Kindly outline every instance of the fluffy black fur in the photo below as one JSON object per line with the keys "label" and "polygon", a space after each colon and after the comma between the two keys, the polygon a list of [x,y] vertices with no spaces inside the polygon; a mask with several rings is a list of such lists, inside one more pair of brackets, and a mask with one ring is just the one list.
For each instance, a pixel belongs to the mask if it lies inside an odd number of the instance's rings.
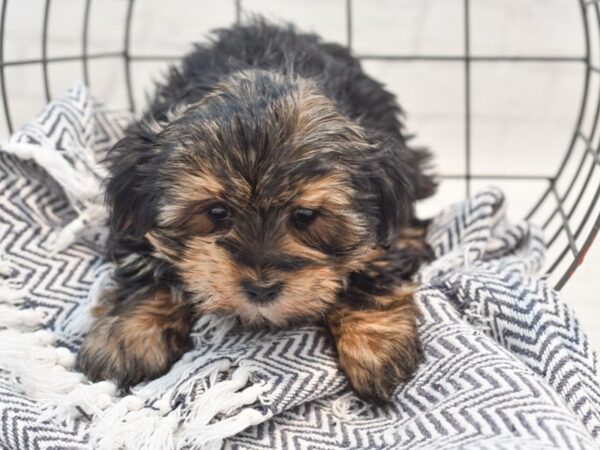
{"label": "fluffy black fur", "polygon": [[[172,261],[187,249],[186,220],[164,227],[157,221],[162,207],[170,202],[169,190],[177,181],[182,169],[197,164],[209,167],[227,191],[235,192],[237,187],[227,170],[240,174],[251,183],[255,172],[262,169],[247,162],[253,158],[269,168],[270,184],[260,188],[267,192],[280,192],[281,186],[305,183],[329,173],[334,165],[343,167],[350,175],[352,189],[360,194],[353,200],[356,211],[368,224],[352,241],[341,223],[338,236],[332,236],[325,242],[303,237],[305,244],[327,254],[327,264],[335,265],[356,256],[357,249],[370,246],[389,248],[414,218],[414,201],[433,195],[436,183],[427,173],[429,153],[422,149],[409,148],[401,121],[402,113],[393,95],[364,73],[358,61],[342,46],[322,42],[316,35],[300,33],[290,26],[282,27],[256,20],[251,23],[217,31],[209,43],[196,46],[177,68],[172,68],[165,82],[158,86],[154,100],[142,118],[128,129],[125,136],[109,154],[110,177],[106,187],[106,198],[111,211],[110,220],[109,258],[116,263],[116,289],[111,300],[117,303],[132,303],[165,286],[186,296],[188,289]],[[351,124],[329,131],[325,125],[316,137],[319,142],[307,141],[305,145],[320,145],[328,150],[300,159],[291,157],[298,148],[286,143],[294,137],[275,107],[298,92],[300,80],[306,80],[335,105],[336,112]],[[251,215],[243,216],[246,225],[239,225],[238,234],[244,238],[242,243],[224,238],[217,241],[240,266],[268,265],[278,270],[291,272],[324,263],[264,249],[260,245],[283,236],[279,220],[259,211],[261,224],[273,224],[259,229]],[[372,268],[350,275],[348,293],[358,289],[364,295],[377,295],[380,283],[400,283],[408,280],[427,253],[418,251],[414,261],[406,266],[392,265],[382,269]],[[99,377],[111,375],[110,370],[102,370],[90,355],[80,356],[80,363],[87,372]],[[150,230],[155,232],[162,247],[168,248],[173,257],[157,257],[157,248],[145,238]],[[221,92],[215,102],[204,102],[222,82],[234,83],[234,94]],[[252,73],[252,81],[231,79],[243,71]],[[192,148],[200,141],[207,149],[194,155]],[[207,124],[219,124],[219,134],[214,132]],[[288,157],[290,164],[276,165]],[[357,145],[357,132],[364,142]],[[201,109],[189,106],[203,102]],[[368,271],[386,272],[374,275]],[[138,379],[128,374],[128,380]]]}
{"label": "fluffy black fur", "polygon": [[[148,122],[169,123],[169,112],[198,101],[211,92],[213,86],[235,72],[251,69],[261,69],[283,74],[291,79],[298,76],[315,81],[323,93],[335,103],[339,111],[363,127],[377,144],[378,152],[363,163],[360,191],[373,192],[377,200],[372,216],[376,222],[381,244],[388,245],[412,216],[414,202],[429,197],[435,192],[436,183],[428,173],[429,151],[409,147],[400,120],[403,114],[393,94],[363,71],[359,62],[346,48],[336,44],[323,42],[317,35],[297,32],[292,26],[273,26],[258,18],[252,24],[217,30],[208,44],[196,44],[193,52],[186,56],[180,67],[172,67],[165,83],[158,86],[154,99],[141,121],[132,126],[110,154],[111,177],[107,186],[107,202],[111,207],[111,243],[109,251],[114,261],[132,253],[151,254],[154,249],[141,237],[154,226],[161,192],[156,180],[168,157],[169,147],[163,147],[160,154],[151,150],[157,143],[157,137]],[[286,87],[278,86],[265,79],[263,90],[273,96]],[[215,114],[239,114],[236,103],[228,104],[230,111],[214,111]],[[157,272],[171,278],[172,272],[161,264]],[[117,276],[133,283],[136,278],[127,273]],[[305,168],[315,172],[328,161],[319,161],[319,165]],[[364,204],[363,209],[372,211],[374,204]],[[247,117],[248,122],[260,121],[260,117]],[[260,130],[262,125],[256,124],[247,128]],[[143,277],[138,281],[144,285],[149,280]]]}

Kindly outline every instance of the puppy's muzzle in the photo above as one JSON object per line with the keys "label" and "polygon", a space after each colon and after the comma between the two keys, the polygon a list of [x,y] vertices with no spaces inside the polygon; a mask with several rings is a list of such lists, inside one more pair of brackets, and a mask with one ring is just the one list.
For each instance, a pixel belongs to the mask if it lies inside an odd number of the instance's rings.
{"label": "puppy's muzzle", "polygon": [[248,300],[254,304],[263,305],[269,304],[277,299],[283,288],[283,284],[280,282],[269,284],[258,284],[248,280],[247,280],[242,283],[243,290]]}

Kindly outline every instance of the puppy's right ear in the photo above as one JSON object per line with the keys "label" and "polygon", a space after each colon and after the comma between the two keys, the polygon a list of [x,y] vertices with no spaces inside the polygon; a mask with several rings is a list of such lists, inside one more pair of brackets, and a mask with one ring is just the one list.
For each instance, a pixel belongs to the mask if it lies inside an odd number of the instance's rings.
{"label": "puppy's right ear", "polygon": [[113,232],[135,238],[142,238],[155,222],[158,201],[160,196],[157,180],[160,164],[158,160],[161,153],[157,141],[157,133],[147,124],[141,122],[131,126],[124,137],[116,143],[107,156],[109,175],[106,185],[106,202],[110,210],[110,225]]}

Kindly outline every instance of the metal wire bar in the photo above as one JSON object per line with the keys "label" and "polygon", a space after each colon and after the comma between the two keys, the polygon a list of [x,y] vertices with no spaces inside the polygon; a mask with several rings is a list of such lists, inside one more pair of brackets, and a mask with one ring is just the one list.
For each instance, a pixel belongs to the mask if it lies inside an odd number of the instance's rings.
{"label": "metal wire bar", "polygon": [[130,111],[135,111],[135,103],[133,95],[132,79],[131,74],[130,42],[131,27],[133,12],[134,0],[128,0],[128,5],[126,18],[123,56],[124,60],[125,76],[127,93]]}
{"label": "metal wire bar", "polygon": [[600,167],[600,157],[596,151],[592,148],[592,144],[590,140],[584,136],[582,134],[581,137],[587,144],[586,149],[586,151],[594,160],[597,166]]}
{"label": "metal wire bar", "polygon": [[[502,56],[470,55],[469,60],[473,62],[488,62],[492,63],[497,62],[534,63],[586,63],[585,57],[551,56],[528,55],[518,56],[510,55]],[[402,55],[384,55],[362,54],[354,54],[359,59],[369,61],[427,62],[460,62],[464,63],[466,58],[464,56],[442,55],[412,55],[408,54]],[[154,55],[130,55],[130,60],[142,60],[163,61],[177,60],[181,59],[182,55],[164,55],[156,54]]]}
{"label": "metal wire bar", "polygon": [[[586,63],[585,57],[561,56],[527,55],[470,55],[468,59],[474,62],[505,62],[528,63]],[[369,60],[396,61],[453,62],[464,62],[467,58],[462,55],[410,55],[412,54],[398,55],[357,54],[358,59]]]}
{"label": "metal wire bar", "polygon": [[540,207],[545,201],[549,196],[550,192],[551,192],[552,184],[554,184],[555,180],[554,178],[551,178],[551,183],[538,200],[534,206],[529,213],[525,216],[525,220],[527,221],[531,220],[534,214],[538,211]]}
{"label": "metal wire bar", "polygon": [[[564,218],[562,216],[561,219],[569,221],[577,207],[590,180],[594,170],[596,168],[596,164],[594,160],[591,160],[591,164],[589,169],[588,174],[585,180],[578,197],[576,197],[575,201]],[[558,230],[546,243],[548,247],[552,246],[560,234],[560,230]],[[564,196],[555,211],[559,214],[563,211],[562,205],[564,201]],[[587,152],[582,159],[583,161],[587,160]],[[546,229],[549,222],[542,228]],[[556,213],[553,213],[552,217],[556,217]]]}
{"label": "metal wire bar", "polygon": [[465,122],[464,126],[465,136],[465,169],[466,191],[466,196],[469,197],[471,190],[471,75],[470,42],[470,10],[469,0],[464,0],[463,7],[464,35],[464,50],[465,54],[464,63],[464,91]]}
{"label": "metal wire bar", "polygon": [[564,158],[560,165],[555,178],[559,178],[563,171],[574,149],[578,133],[580,132],[586,105],[586,101],[589,95],[590,75],[591,60],[590,49],[590,34],[587,17],[587,10],[582,0],[580,0],[580,8],[584,25],[585,49],[585,62],[586,68],[584,80],[584,87],[582,95],[582,100],[579,112],[574,129],[573,135]]}
{"label": "metal wire bar", "polygon": [[[573,260],[554,287],[555,290],[560,291],[576,270],[583,262],[597,235],[600,228],[600,214],[596,220],[584,244],[580,253],[577,258]],[[557,268],[557,264],[552,266],[549,270],[550,273]],[[566,249],[562,252],[565,254],[567,253]]]}
{"label": "metal wire bar", "polygon": [[[581,128],[590,86],[590,69],[591,65],[590,58],[590,33],[587,18],[587,10],[583,0],[579,0],[579,4],[584,30],[584,61],[586,69],[584,75],[583,89],[579,111],[576,119],[573,133],[565,155],[556,173],[555,179],[559,178],[563,172],[570,158],[575,146],[578,132]],[[534,216],[550,194],[553,188],[553,183],[543,194],[526,216],[524,220],[529,220]]]}
{"label": "metal wire bar", "polygon": [[352,16],[353,12],[352,7],[352,0],[346,0],[346,26],[347,42],[347,46],[350,51],[352,50],[353,42],[353,29]]}
{"label": "metal wire bar", "polygon": [[139,61],[141,62],[146,61],[150,62],[159,61],[177,61],[181,59],[181,55],[131,55],[130,53],[129,60],[132,61]]}
{"label": "metal wire bar", "polygon": [[[2,94],[2,102],[7,126],[9,134],[13,132],[13,128],[11,116],[9,108],[5,77],[4,65],[0,65],[0,86]],[[8,0],[3,0],[0,15],[0,64],[4,59],[4,48],[5,26],[5,22]]]}
{"label": "metal wire bar", "polygon": [[[595,238],[600,228],[600,214],[599,214],[583,245],[581,250],[575,259],[571,263],[558,282],[555,286],[555,289],[560,290],[573,274],[579,265],[584,261],[585,257]],[[600,197],[600,185],[596,191],[590,206],[587,210],[578,227],[575,233],[575,238],[578,238],[588,221],[594,208]],[[553,271],[564,258],[569,251],[565,248],[556,260],[554,264],[550,267],[549,271]]]}
{"label": "metal wire bar", "polygon": [[[572,206],[567,216],[569,220],[579,204],[596,166],[595,162],[598,158],[597,154],[591,148],[591,138],[588,138],[579,128],[575,134],[575,138],[579,138],[583,140],[585,144],[585,151],[575,172],[570,175],[571,179],[568,187],[565,193],[559,203],[562,204],[569,196],[575,184],[577,177],[581,172],[588,155],[592,156],[592,163],[589,170],[583,185]],[[592,129],[588,131],[590,136],[594,136],[597,128],[600,117],[600,93],[599,91],[592,123]],[[548,219],[547,219],[542,228],[545,229],[553,219],[559,211],[556,208]],[[546,243],[550,247],[558,237],[558,232]],[[600,25],[600,12],[596,4],[596,19]],[[600,45],[600,41],[596,44]]]}
{"label": "metal wire bar", "polygon": [[88,62],[88,49],[89,27],[89,21],[90,17],[91,5],[92,0],[86,0],[84,11],[84,22],[82,34],[82,56],[83,72],[84,82],[86,86],[90,87],[89,67]]}
{"label": "metal wire bar", "polygon": [[49,102],[51,98],[49,78],[48,71],[48,55],[47,57],[48,49],[47,47],[48,43],[48,35],[49,17],[51,2],[51,0],[46,0],[45,4],[44,13],[43,25],[42,38],[42,68],[44,84],[44,90],[46,102]]}
{"label": "metal wire bar", "polygon": [[[589,136],[591,136],[590,140],[587,145],[591,145],[591,140],[595,135],[598,124],[600,117],[600,98],[596,105],[596,110],[593,123],[592,129],[589,133]],[[600,31],[600,8],[596,4],[594,10],[595,10],[596,22]],[[592,70],[591,62],[588,62],[588,72]],[[599,40],[595,43],[600,47],[600,32],[597,39]],[[579,129],[579,133],[583,139],[585,137],[581,132]],[[595,73],[600,73],[599,71]],[[598,96],[600,97],[600,92]]]}
{"label": "metal wire bar", "polygon": [[233,2],[235,9],[235,23],[239,24],[242,20],[242,0],[233,0]]}
{"label": "metal wire bar", "polygon": [[[569,196],[574,186],[574,182],[577,177],[573,176],[571,182],[568,187],[561,199],[560,203],[562,204]],[[553,219],[559,213],[558,208],[555,208],[550,215],[542,225],[542,229],[546,229]],[[574,174],[579,174],[583,168],[586,160],[586,155],[585,152],[579,163],[576,170],[575,169]]]}
{"label": "metal wire bar", "polygon": [[577,256],[578,252],[575,240],[572,232],[569,226],[568,220],[561,203],[560,202],[560,197],[556,191],[554,183],[551,187],[552,192],[558,205],[558,210],[563,222],[560,229],[564,229],[567,236],[569,246],[571,249],[575,257]]}
{"label": "metal wire bar", "polygon": [[[20,60],[0,62],[0,67],[18,66],[25,65],[40,64],[47,63],[66,62],[79,61],[83,59],[83,55],[70,55],[68,56],[53,57],[44,59],[36,59]],[[120,52],[108,52],[92,54],[87,54],[87,59],[94,59],[116,57],[123,57],[123,52],[119,51]]]}
{"label": "metal wire bar", "polygon": [[[600,227],[600,214],[596,220],[584,244],[567,269],[559,281],[555,286],[556,291],[561,289],[576,269],[583,261]],[[575,233],[575,238],[578,238],[580,234],[587,222],[600,196],[600,185],[596,191],[590,207],[588,208]],[[570,246],[566,246],[547,271],[551,273],[557,268],[567,254]]]}
{"label": "metal wire bar", "polygon": [[[471,174],[470,178],[473,180],[483,179],[487,179],[521,181],[530,181],[528,180],[553,182],[554,181],[553,177],[550,177],[542,175],[532,175],[510,174]],[[445,179],[465,179],[465,175],[461,174],[443,174],[438,177]]]}
{"label": "metal wire bar", "polygon": [[[574,203],[571,207],[567,215],[567,222],[571,219],[585,193],[594,171],[596,168],[600,167],[600,158],[597,153],[593,149],[590,142],[586,140],[586,151],[582,159],[584,162],[589,154],[591,157],[591,164],[583,185],[576,197]],[[559,232],[556,232],[554,236],[547,242],[547,246],[551,246],[557,238]],[[594,203],[588,207],[588,211],[594,208]],[[575,238],[578,238],[578,233],[576,231]],[[578,169],[577,174],[582,170]],[[562,201],[564,202],[565,198],[563,196]]]}

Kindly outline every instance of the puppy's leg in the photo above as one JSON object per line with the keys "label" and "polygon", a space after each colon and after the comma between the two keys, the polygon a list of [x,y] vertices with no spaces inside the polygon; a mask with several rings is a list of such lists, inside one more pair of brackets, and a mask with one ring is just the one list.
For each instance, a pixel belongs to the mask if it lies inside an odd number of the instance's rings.
{"label": "puppy's leg", "polygon": [[98,318],[86,336],[78,356],[78,365],[90,380],[112,379],[122,387],[128,387],[141,381],[158,377],[168,371],[170,367],[191,345],[190,333],[193,323],[192,312],[168,290],[157,290],[134,300],[129,300],[118,304]]}
{"label": "puppy's leg", "polygon": [[408,285],[385,296],[372,296],[370,305],[362,308],[351,304],[339,304],[328,316],[328,325],[337,347],[340,367],[344,371],[357,394],[362,398],[376,401],[389,399],[398,383],[410,377],[417,368],[420,357],[420,349],[416,325],[417,309],[412,297],[414,286]]}
{"label": "puppy's leg", "polygon": [[340,367],[346,373],[352,386],[361,398],[377,401],[388,400],[398,384],[412,375],[417,369],[421,354],[417,330],[418,309],[412,296],[417,286],[410,280],[420,265],[431,258],[431,251],[424,241],[424,233],[410,229],[390,248],[381,252],[368,263],[363,271],[351,274],[348,288],[340,294],[339,300],[326,319],[337,348]]}

